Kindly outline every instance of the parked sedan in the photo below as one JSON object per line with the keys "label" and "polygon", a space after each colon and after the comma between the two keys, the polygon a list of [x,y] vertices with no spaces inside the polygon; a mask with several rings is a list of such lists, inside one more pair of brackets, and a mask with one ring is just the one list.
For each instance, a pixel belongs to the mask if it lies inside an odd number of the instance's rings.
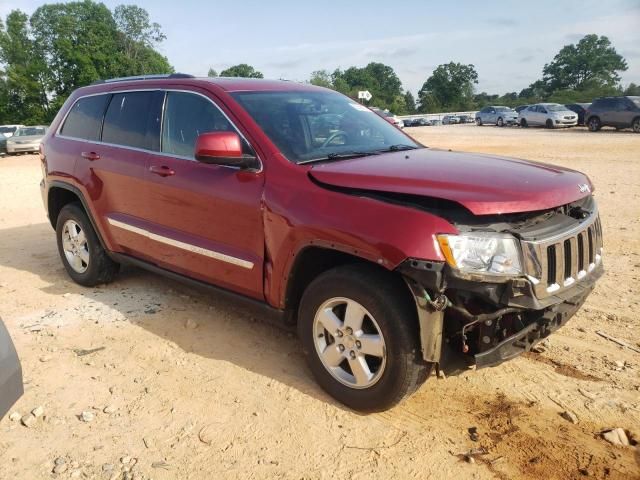
{"label": "parked sedan", "polygon": [[392,113],[388,110],[383,110],[377,107],[371,107],[371,110],[390,123],[400,129],[404,128],[404,123]]}
{"label": "parked sedan", "polygon": [[420,126],[430,126],[431,124],[429,121],[424,118],[421,117],[421,118],[412,119],[411,124],[411,126],[415,127]]}
{"label": "parked sedan", "polygon": [[23,383],[21,366],[15,348],[7,330],[0,318],[0,419],[6,414],[11,407],[23,394]]}
{"label": "parked sedan", "polygon": [[40,144],[47,131],[47,126],[28,126],[19,128],[12,137],[7,140],[6,149],[8,154],[29,153],[38,152]]}
{"label": "parked sedan", "polygon": [[453,124],[457,124],[460,123],[459,117],[454,115],[447,115],[443,117],[442,122],[443,125]]}
{"label": "parked sedan", "polygon": [[576,113],[569,110],[563,105],[555,103],[542,103],[529,106],[525,109],[520,111],[518,117],[518,121],[522,127],[535,126],[545,126],[546,128],[569,127],[577,125],[578,117]]}
{"label": "parked sedan", "polygon": [[0,137],[3,136],[7,138],[11,137],[19,128],[23,127],[23,125],[0,125]]}
{"label": "parked sedan", "polygon": [[476,115],[475,121],[478,126],[481,126],[485,124],[494,124],[501,127],[505,125],[512,125],[518,123],[518,113],[514,110],[505,106],[489,106],[480,110]]}

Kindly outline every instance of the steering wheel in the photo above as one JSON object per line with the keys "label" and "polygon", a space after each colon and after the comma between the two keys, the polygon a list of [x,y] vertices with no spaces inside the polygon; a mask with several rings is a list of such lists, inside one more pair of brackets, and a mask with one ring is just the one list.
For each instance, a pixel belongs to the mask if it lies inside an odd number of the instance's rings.
{"label": "steering wheel", "polygon": [[347,143],[348,139],[348,134],[344,131],[338,130],[330,135],[323,143],[321,147],[322,148],[329,146],[334,139],[339,137],[343,137]]}

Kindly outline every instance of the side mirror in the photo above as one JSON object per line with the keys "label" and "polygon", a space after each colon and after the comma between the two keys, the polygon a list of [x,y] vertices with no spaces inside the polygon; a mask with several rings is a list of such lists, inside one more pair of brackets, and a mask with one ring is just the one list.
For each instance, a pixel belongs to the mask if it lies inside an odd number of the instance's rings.
{"label": "side mirror", "polygon": [[259,163],[255,156],[243,154],[242,149],[242,143],[239,135],[235,132],[222,131],[205,133],[198,136],[195,147],[195,159],[202,163],[220,165],[237,167],[243,169],[259,168]]}

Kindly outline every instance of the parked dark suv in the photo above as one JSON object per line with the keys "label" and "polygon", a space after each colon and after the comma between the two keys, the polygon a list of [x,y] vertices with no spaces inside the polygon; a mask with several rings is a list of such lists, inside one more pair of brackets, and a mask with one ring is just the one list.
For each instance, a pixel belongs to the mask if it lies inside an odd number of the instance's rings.
{"label": "parked dark suv", "polygon": [[512,159],[426,148],[369,109],[334,91],[305,84],[257,79],[197,78],[177,75],[108,81],[76,90],[58,113],[41,147],[43,197],[64,267],[73,280],[88,287],[113,280],[121,264],[130,264],[241,298],[297,328],[310,368],[320,385],[338,400],[358,410],[386,410],[417,389],[433,369],[451,373],[495,365],[526,351],[566,322],[580,307],[602,273],[602,234],[591,182],[584,174],[560,167]]}
{"label": "parked dark suv", "polygon": [[596,99],[587,110],[585,114],[586,124],[591,132],[595,132],[599,130],[604,126],[610,126],[619,129],[632,128],[634,132],[640,133],[640,96],[626,96],[622,97],[605,97]]}

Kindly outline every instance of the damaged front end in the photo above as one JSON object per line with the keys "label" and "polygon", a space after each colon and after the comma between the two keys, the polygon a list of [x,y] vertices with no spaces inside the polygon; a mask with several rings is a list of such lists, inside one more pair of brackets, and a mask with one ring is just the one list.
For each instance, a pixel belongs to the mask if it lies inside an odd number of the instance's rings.
{"label": "damaged front end", "polygon": [[[596,204],[591,196],[555,210],[489,223],[484,218],[482,223],[457,225],[461,232],[474,232],[479,235],[492,234],[508,235],[515,240],[518,250],[519,273],[512,273],[499,264],[499,274],[466,271],[453,265],[455,261],[437,262],[409,259],[402,263],[397,269],[404,277],[415,299],[419,318],[423,360],[436,364],[439,370],[448,375],[462,372],[470,368],[481,368],[496,365],[527,351],[567,322],[581,306],[603,272],[602,257],[602,232]],[[502,256],[501,264],[508,264]]]}

